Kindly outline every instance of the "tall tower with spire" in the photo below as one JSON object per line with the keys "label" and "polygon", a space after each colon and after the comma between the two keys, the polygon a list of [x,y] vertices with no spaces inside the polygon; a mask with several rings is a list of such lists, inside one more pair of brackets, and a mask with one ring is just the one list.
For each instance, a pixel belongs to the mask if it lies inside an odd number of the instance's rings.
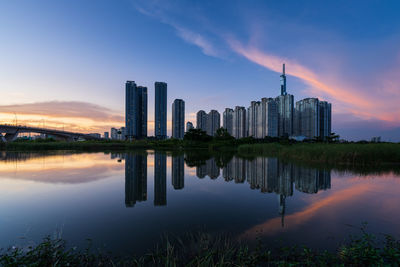
{"label": "tall tower with spire", "polygon": [[286,81],[285,68],[285,64],[283,64],[283,71],[281,77],[280,75],[281,79],[281,95],[283,96],[287,95],[286,88]]}

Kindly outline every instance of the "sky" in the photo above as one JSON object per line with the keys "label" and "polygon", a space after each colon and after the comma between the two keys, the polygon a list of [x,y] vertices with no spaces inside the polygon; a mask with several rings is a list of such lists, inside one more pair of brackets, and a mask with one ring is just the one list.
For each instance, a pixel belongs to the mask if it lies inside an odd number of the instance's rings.
{"label": "sky", "polygon": [[251,100],[279,96],[281,64],[286,63],[287,90],[297,101],[309,97],[315,97],[332,103],[332,131],[349,140],[359,140],[379,136],[388,141],[400,141],[400,30],[400,1],[234,1],[228,1],[84,0],[0,0],[0,122],[87,132],[102,132],[124,125],[125,80],[133,80],[139,85],[148,86],[148,134],[153,136],[154,120],[154,81],[163,81],[168,83],[168,128],[169,134],[173,99],[181,98],[185,101],[186,121],[195,122],[195,113],[199,110],[217,109],[221,114],[226,107],[249,106]]}

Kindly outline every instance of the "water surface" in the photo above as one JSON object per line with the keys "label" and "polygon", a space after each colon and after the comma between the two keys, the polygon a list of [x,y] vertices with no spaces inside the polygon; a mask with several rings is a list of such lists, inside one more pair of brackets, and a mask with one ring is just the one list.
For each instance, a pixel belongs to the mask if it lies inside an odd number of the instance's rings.
{"label": "water surface", "polygon": [[42,154],[28,153],[4,153],[0,155],[0,246],[36,244],[46,235],[58,236],[67,240],[69,244],[84,247],[89,237],[96,245],[118,253],[131,253],[140,254],[153,247],[163,233],[179,235],[189,231],[203,231],[215,234],[225,233],[250,243],[259,236],[269,245],[286,244],[302,244],[317,248],[333,249],[351,233],[355,233],[362,222],[368,222],[368,230],[374,233],[385,233],[400,237],[400,178],[392,173],[359,176],[350,172],[338,172],[325,169],[314,169],[282,162],[274,158],[259,158],[248,160],[230,155],[215,158],[209,155],[196,156],[196,153],[175,155],[151,151],[144,151],[135,153],[83,153],[79,154],[63,153]]}

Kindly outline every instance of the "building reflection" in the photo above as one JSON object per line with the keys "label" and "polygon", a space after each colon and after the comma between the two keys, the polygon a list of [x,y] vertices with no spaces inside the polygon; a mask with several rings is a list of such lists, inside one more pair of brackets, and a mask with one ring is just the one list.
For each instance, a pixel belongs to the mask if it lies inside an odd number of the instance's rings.
{"label": "building reflection", "polygon": [[172,156],[172,184],[175,190],[183,189],[184,187],[184,156],[182,155],[178,155],[180,156]]}
{"label": "building reflection", "polygon": [[125,157],[125,203],[126,207],[132,207],[138,202],[147,200],[147,155],[127,153]]}
{"label": "building reflection", "polygon": [[330,171],[313,169],[300,167],[291,163],[286,163],[274,158],[257,158],[253,160],[247,160],[234,157],[223,169],[223,178],[228,182],[233,180],[237,183],[242,183],[246,180],[252,190],[259,190],[263,193],[273,193],[277,194],[279,207],[279,213],[282,217],[282,227],[284,224],[284,217],[286,206],[286,198],[292,196],[294,185],[297,191],[308,193],[316,193],[320,190],[325,190],[330,189],[331,178]]}
{"label": "building reflection", "polygon": [[154,159],[154,206],[165,206],[167,203],[166,194],[167,190],[166,175],[166,168],[167,157],[165,153],[159,152],[155,152]]}
{"label": "building reflection", "polygon": [[[242,183],[247,182],[251,190],[258,190],[262,193],[273,193],[277,195],[278,203],[279,207],[278,212],[282,217],[282,227],[284,224],[284,219],[287,198],[293,196],[294,187],[297,191],[309,194],[314,194],[321,190],[326,190],[331,188],[331,180],[330,171],[313,169],[299,166],[289,163],[281,161],[275,158],[258,158],[249,160],[237,157],[233,157],[231,161],[224,166],[222,170],[222,175],[225,181],[229,182]],[[125,158],[125,203],[127,207],[132,207],[138,202],[147,200],[147,154],[128,154],[111,154],[111,158]],[[155,152],[154,157],[154,206],[167,206],[167,155],[162,152]],[[185,159],[184,155],[172,156],[171,172],[171,176],[172,185],[175,190],[180,190],[184,188],[185,171]],[[220,170],[214,158],[206,159],[201,165],[196,167],[196,177],[203,178],[207,176],[211,179],[217,179],[220,175]]]}
{"label": "building reflection", "polygon": [[220,175],[220,168],[218,167],[214,158],[212,158],[207,160],[206,159],[205,164],[203,164],[201,165],[196,167],[196,176],[199,178],[203,178],[206,176],[210,177],[212,179],[217,179]]}

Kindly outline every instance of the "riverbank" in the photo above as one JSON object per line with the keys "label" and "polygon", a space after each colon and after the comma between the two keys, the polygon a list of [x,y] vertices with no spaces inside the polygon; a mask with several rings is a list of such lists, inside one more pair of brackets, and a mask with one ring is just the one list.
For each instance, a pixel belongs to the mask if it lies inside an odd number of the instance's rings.
{"label": "riverbank", "polygon": [[302,162],[326,164],[332,166],[363,166],[372,165],[376,166],[383,165],[400,165],[400,144],[392,143],[372,143],[364,144],[350,143],[338,144],[316,143],[302,143],[290,144],[268,143],[262,144],[246,144],[238,146],[238,154],[245,157],[266,156],[272,156],[287,160]]}
{"label": "riverbank", "polygon": [[114,257],[111,253],[104,253],[100,250],[93,251],[88,244],[88,249],[67,248],[66,240],[46,238],[40,244],[26,248],[13,247],[5,251],[3,249],[0,255],[0,266],[7,266],[397,266],[400,261],[400,242],[389,235],[384,235],[382,240],[373,235],[366,232],[362,228],[362,235],[358,237],[349,237],[349,241],[338,246],[335,252],[319,251],[304,247],[279,247],[272,249],[264,247],[260,242],[255,248],[251,248],[230,238],[221,236],[214,237],[204,233],[190,233],[180,238],[165,238],[156,248],[142,256],[127,256],[123,258]]}
{"label": "riverbank", "polygon": [[400,144],[396,143],[345,143],[341,144],[335,143],[313,143],[279,142],[267,143],[250,138],[234,140],[191,141],[171,139],[165,140],[138,140],[133,142],[115,141],[93,141],[73,142],[51,141],[18,141],[10,143],[0,143],[0,151],[15,151],[19,152],[32,151],[69,150],[85,152],[98,151],[120,151],[145,150],[149,149],[170,151],[199,153],[204,152],[230,152],[246,158],[260,156],[277,157],[283,160],[287,160],[307,163],[312,164],[325,164],[334,167],[347,166],[361,166],[365,167],[372,166],[400,166]]}

